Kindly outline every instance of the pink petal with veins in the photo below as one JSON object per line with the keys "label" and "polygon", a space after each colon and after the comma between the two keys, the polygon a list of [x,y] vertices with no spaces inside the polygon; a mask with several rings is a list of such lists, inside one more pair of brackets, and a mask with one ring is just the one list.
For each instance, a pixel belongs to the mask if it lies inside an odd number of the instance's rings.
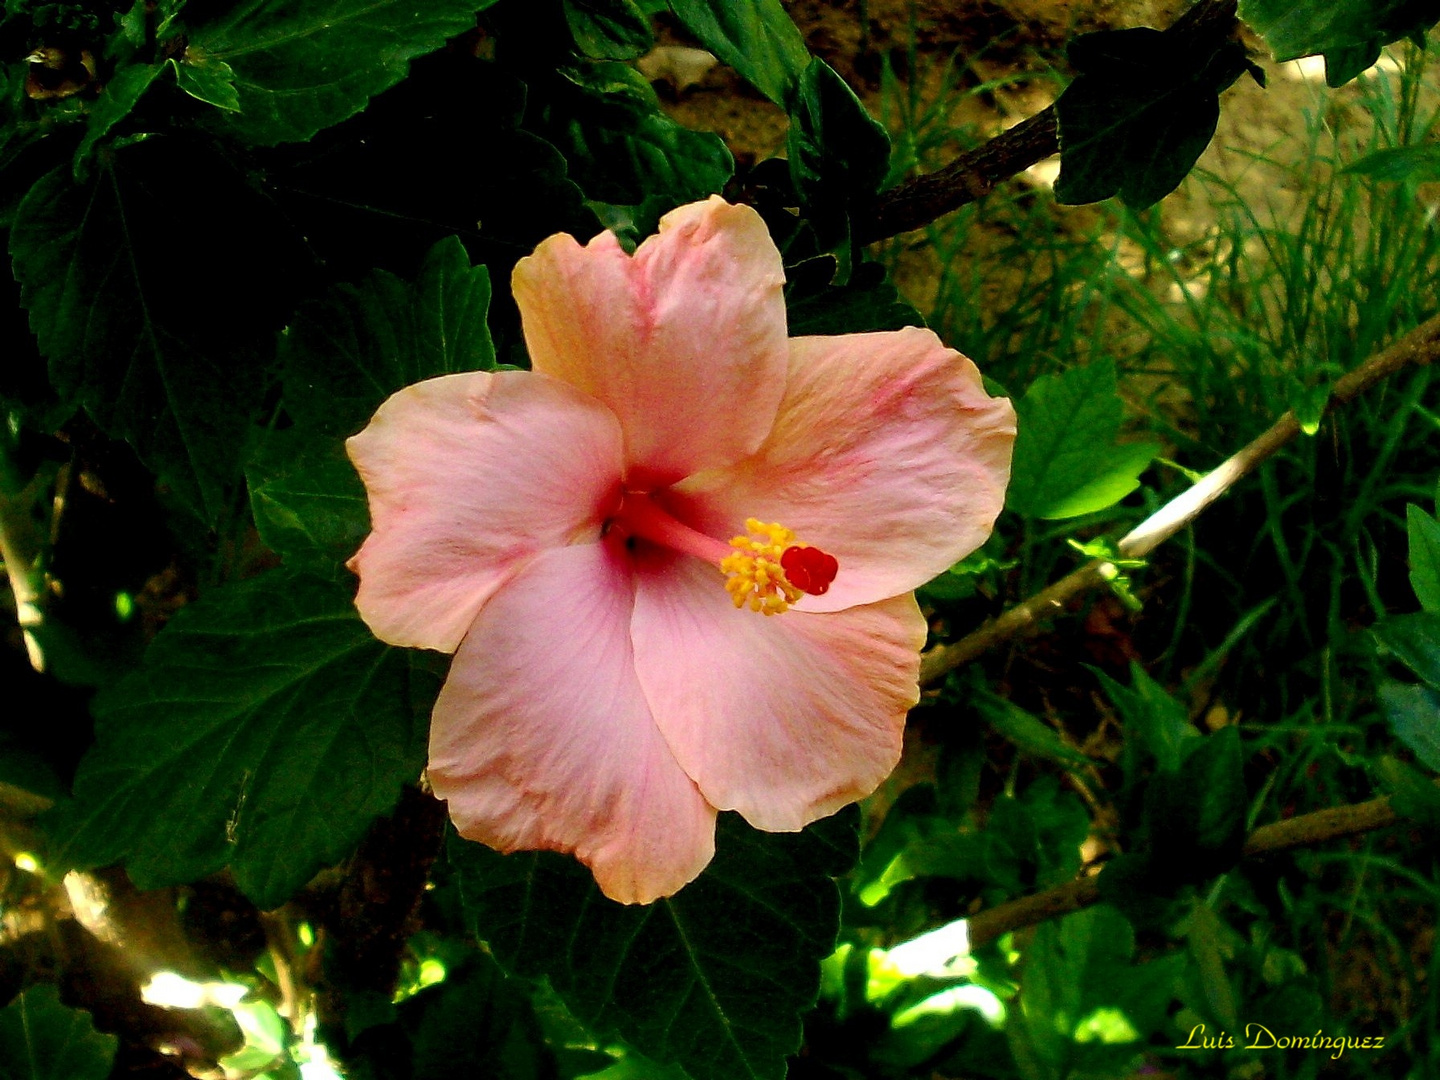
{"label": "pink petal with veins", "polygon": [[738,810],[754,827],[771,831],[793,831],[870,793],[898,762],[906,713],[918,699],[919,653],[927,628],[912,594],[832,614],[790,612],[769,618],[733,606],[721,588],[719,571],[696,559],[651,549],[639,560],[633,635],[639,680],[659,726],[680,763],[714,807]]}
{"label": "pink petal with veins", "polygon": [[642,490],[673,482],[697,470],[728,464],[756,449],[771,428],[784,386],[787,352],[782,263],[763,222],[751,207],[728,205],[718,198],[674,209],[661,220],[659,233],[645,240],[631,258],[611,233],[601,233],[583,247],[565,233],[549,238],[516,265],[512,284],[534,370],[560,378],[605,403],[621,421],[632,489]]}
{"label": "pink petal with veins", "polygon": [[657,728],[637,677],[629,627],[634,597],[631,567],[622,544],[607,541],[550,550],[537,556],[484,606],[458,651],[434,711],[430,740],[429,778],[462,835],[504,851],[539,848],[573,853],[590,868],[605,895],[623,903],[645,903],[672,893],[699,874],[713,855],[715,812],[677,762]]}
{"label": "pink petal with veins", "polygon": [[457,374],[417,383],[393,395],[346,447],[368,490],[373,531],[348,565],[361,577],[356,606],[376,636],[390,644],[453,651],[487,599],[538,551],[598,536],[604,518],[617,505],[621,471],[621,434],[616,418],[601,404],[558,380],[523,372]]}
{"label": "pink petal with veins", "polygon": [[928,330],[912,328],[891,332],[791,339],[789,377],[773,430],[756,454],[732,466],[690,477],[663,499],[684,522],[711,535],[739,535],[748,516],[780,523],[839,560],[838,573],[825,595],[802,598],[795,611],[830,612],[899,595],[933,578],[985,542],[1003,505],[1015,431],[1014,411],[1007,399],[988,397],[973,362],[945,346]]}

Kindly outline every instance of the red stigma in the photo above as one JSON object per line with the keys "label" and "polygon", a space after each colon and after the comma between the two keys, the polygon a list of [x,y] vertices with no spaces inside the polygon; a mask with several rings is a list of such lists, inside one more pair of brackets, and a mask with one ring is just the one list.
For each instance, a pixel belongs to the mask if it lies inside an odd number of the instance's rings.
{"label": "red stigma", "polygon": [[822,595],[827,592],[838,571],[838,561],[832,556],[818,548],[793,546],[784,550],[780,561],[787,580],[796,588],[810,595]]}

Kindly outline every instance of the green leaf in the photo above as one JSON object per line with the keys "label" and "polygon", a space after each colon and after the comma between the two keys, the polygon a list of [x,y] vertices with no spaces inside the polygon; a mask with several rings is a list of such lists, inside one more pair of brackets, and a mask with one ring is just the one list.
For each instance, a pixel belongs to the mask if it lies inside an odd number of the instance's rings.
{"label": "green leaf", "polygon": [[[536,134],[516,128],[526,107],[527,87],[506,70],[455,50],[425,58],[423,71],[376,98],[361,115],[275,157],[288,165],[272,172],[275,197],[295,219],[305,221],[307,238],[331,263],[347,268],[342,279],[355,281],[373,266],[414,266],[430,245],[458,234],[481,262],[495,261],[497,273],[507,272],[514,259],[557,231],[590,238],[599,229],[594,214],[585,208],[583,192],[567,175],[567,162],[557,149]],[[483,150],[484,168],[476,168],[477,153]]]}
{"label": "green leaf", "polygon": [[984,843],[986,868],[991,879],[1011,896],[1072,880],[1082,864],[1080,849],[1091,829],[1091,819],[1076,795],[1061,790],[1057,778],[1045,776],[1027,786],[1019,798],[1003,796],[995,801],[980,837]]}
{"label": "green leaf", "polygon": [[[420,990],[394,1006],[387,995],[377,997],[377,1007],[382,1005],[392,1014],[388,1022],[363,1026],[349,1044],[346,1076],[359,1080],[452,1080],[493,1077],[502,1080],[554,1080],[574,1073],[558,1072],[531,1001],[531,988],[520,980],[508,978],[491,956],[448,937],[438,958],[445,968],[444,981]],[[354,996],[347,1007],[347,1024],[355,1011]]]}
{"label": "green leaf", "polygon": [[1418,145],[1379,150],[1365,156],[1344,169],[1343,173],[1369,176],[1383,182],[1410,182],[1419,183],[1430,182],[1440,179],[1440,144],[1422,143]]}
{"label": "green leaf", "polygon": [[1337,48],[1325,53],[1326,84],[1334,89],[1342,86],[1357,77],[1376,63],[1380,58],[1382,46],[1378,38],[1362,44]]}
{"label": "green leaf", "polygon": [[823,60],[816,58],[805,68],[791,112],[786,144],[791,178],[804,206],[814,211],[844,211],[852,200],[873,195],[887,175],[891,143],[886,129],[873,118],[846,82]]}
{"label": "green leaf", "polygon": [[1197,902],[1191,912],[1186,933],[1189,950],[1195,962],[1202,996],[1207,1010],[1216,1023],[1231,1030],[1239,1026],[1234,988],[1225,970],[1221,938],[1233,932],[1223,925],[1211,907],[1204,902]]}
{"label": "green leaf", "polygon": [[1056,732],[1033,715],[1010,702],[986,693],[975,701],[986,723],[1024,753],[1051,761],[1066,768],[1083,768],[1093,764],[1089,758],[1063,742]]}
{"label": "green leaf", "polygon": [[696,1080],[783,1080],[786,1058],[800,1046],[800,1015],[816,1001],[820,960],[833,950],[839,915],[839,895],[832,878],[847,871],[855,859],[857,815],[848,810],[796,834],[763,834],[750,829],[733,813],[720,816],[715,860],[702,876],[672,897],[647,906],[622,906],[604,898],[580,864],[549,852],[501,856],[478,844],[452,839],[449,852],[475,932],[509,971],[530,978],[546,977],[577,1019],[599,1034],[617,1033],[649,1058],[681,1065]]}
{"label": "green leaf", "polygon": [[229,125],[240,137],[262,146],[304,139],[363,110],[370,98],[404,79],[412,59],[440,48],[449,38],[475,27],[475,14],[495,0],[432,0],[420,5],[404,0],[296,0],[281,5],[264,0],[244,0],[232,7],[218,9],[215,19],[190,26],[186,45],[233,71],[240,111],[228,116]]}
{"label": "green leaf", "polygon": [[14,271],[53,384],[62,397],[81,403],[109,434],[127,440],[184,504],[211,522],[229,505],[251,414],[260,404],[276,330],[289,308],[295,279],[306,261],[294,237],[228,164],[177,137],[135,143],[100,158],[90,183],[76,184],[62,167],[40,178],[24,199],[9,241]]}
{"label": "green leaf", "polygon": [[1129,1075],[1129,1064],[1149,1034],[1163,1025],[1173,993],[1177,966],[1172,958],[1134,966],[1134,933],[1127,919],[1103,903],[1040,926],[1025,953],[1018,1008],[1011,1011],[1006,1033],[1023,1075],[1048,1077]]}
{"label": "green leaf", "polygon": [[321,868],[347,856],[374,818],[391,810],[404,784],[418,777],[425,755],[426,716],[439,685],[419,658],[376,642],[357,615],[347,588],[276,570],[214,591],[180,611],[153,642],[140,669],[96,698],[96,742],[79,765],[74,798],[48,818],[55,864],[85,868],[123,861],[140,889],[191,881],[229,865],[239,888],[262,909],[281,904]]}
{"label": "green leaf", "polygon": [[1091,462],[1097,474],[1075,487],[1068,494],[1049,503],[1041,518],[1056,520],[1077,517],[1114,505],[1139,486],[1139,478],[1161,450],[1160,443],[1150,438],[1104,447],[1104,452],[1095,456],[1100,460]]}
{"label": "green leaf", "polygon": [[785,108],[811,58],[802,36],[778,0],[670,0],[671,10],[702,45],[735,70],[773,102]]}
{"label": "green leaf", "polygon": [[1440,772],[1440,693],[1431,687],[1387,681],[1381,684],[1378,691],[1379,701],[1396,738],[1413,752],[1416,758],[1432,771]]}
{"label": "green leaf", "polygon": [[1433,0],[1240,0],[1239,15],[1264,37],[1277,61],[1324,53],[1326,61],[1328,85],[1339,87],[1375,62],[1382,46],[1429,28],[1440,18],[1440,6]]}
{"label": "green leaf", "polygon": [[1150,677],[1139,663],[1131,661],[1131,685],[1128,689],[1097,669],[1093,669],[1108,697],[1118,710],[1127,735],[1126,746],[1129,751],[1133,742],[1137,742],[1155,759],[1157,768],[1164,774],[1175,774],[1190,751],[1199,747],[1199,733],[1189,721],[1183,706]]}
{"label": "green leaf", "polygon": [[1373,631],[1380,644],[1423,680],[1435,688],[1440,688],[1440,614],[1423,612],[1414,614],[1389,617],[1376,624]]}
{"label": "green leaf", "polygon": [[123,13],[117,12],[115,22],[117,31],[116,39],[112,39],[111,50],[116,49],[118,43],[122,42],[132,48],[137,48],[143,45],[146,39],[146,9],[148,0],[134,0],[132,6]]}
{"label": "green leaf", "polygon": [[1440,788],[1413,767],[1391,756],[1384,756],[1374,765],[1377,778],[1389,794],[1391,806],[1398,815],[1416,822],[1430,830],[1440,828]]}
{"label": "green leaf", "polygon": [[566,20],[577,48],[587,56],[603,59],[626,60],[641,56],[653,47],[654,41],[650,17],[632,0],[564,0],[563,4]]}
{"label": "green leaf", "polygon": [[1247,67],[1244,46],[1220,36],[1206,42],[1142,27],[1084,34],[1072,40],[1066,52],[1078,74],[1056,103],[1062,166],[1055,185],[1056,200],[1064,204],[1090,203],[1118,194],[1126,205],[1138,209],[1151,205],[1175,189],[1191,169],[1212,138],[1219,117],[1219,93],[1230,86]]}
{"label": "green leaf", "polygon": [[371,528],[365,488],[345,452],[342,441],[332,438],[310,439],[293,429],[268,435],[261,455],[247,468],[252,513],[262,540],[270,549],[283,557],[288,568],[336,581],[341,578],[345,561],[356,552]]}
{"label": "green leaf", "polygon": [[94,1027],[89,1013],[63,1005],[54,986],[40,983],[23,992],[0,1012],[0,1080],[104,1080],[109,1074],[118,1043],[116,1036],[99,1033]]}
{"label": "green leaf", "polygon": [[17,737],[12,731],[0,727],[0,783],[37,796],[42,800],[52,800],[64,794],[65,786],[57,775],[54,767],[40,754],[20,743]]}
{"label": "green leaf", "polygon": [[658,197],[671,206],[719,193],[734,172],[734,161],[723,141],[714,133],[693,131],[673,121],[663,111],[651,85],[635,68],[620,63],[602,63],[563,71],[575,90],[573,97],[551,112],[546,133],[567,158],[573,178],[591,199],[632,207]]}
{"label": "green leaf", "polygon": [[177,83],[184,92],[201,101],[231,112],[238,112],[241,108],[240,96],[235,84],[236,74],[229,64],[206,54],[202,48],[189,44],[180,58],[172,58],[170,62],[176,73]]}
{"label": "green leaf", "polygon": [[457,972],[449,971],[445,982],[410,999],[400,1005],[401,1023],[413,1034],[413,1080],[452,1080],[457,1077],[502,1077],[506,1080],[540,1080],[557,1075],[523,984],[507,978],[493,959],[480,953]]}
{"label": "green leaf", "polygon": [[1116,444],[1123,413],[1113,361],[1106,360],[1071,369],[1063,374],[1040,376],[1016,406],[1019,424],[1006,507],[1029,518],[1060,519],[1101,510],[1119,501],[1139,485],[1139,477],[1160,448],[1153,440]]}
{"label": "green leaf", "polygon": [[893,330],[909,326],[925,326],[924,319],[914,307],[904,300],[887,278],[884,266],[878,263],[859,263],[844,286],[824,285],[819,291],[801,295],[786,293],[787,317],[791,337],[818,334],[828,335]]}
{"label": "green leaf", "polygon": [[473,267],[459,239],[450,237],[432,247],[413,286],[385,271],[376,270],[357,285],[337,285],[325,297],[302,308],[280,345],[286,407],[294,419],[311,431],[346,437],[360,430],[387,396],[410,384],[439,375],[493,368],[496,358],[486,319],[490,297],[488,270],[483,266]]}
{"label": "green leaf", "polygon": [[1200,740],[1174,775],[1154,778],[1146,789],[1146,818],[1152,845],[1149,854],[1153,870],[1179,881],[1200,882],[1231,866],[1239,858],[1246,835],[1247,797],[1243,772],[1243,753],[1238,731],[1229,726]]}
{"label": "green leaf", "polygon": [[228,1072],[244,1075],[288,1064],[293,1065],[286,1050],[288,1027],[272,1004],[263,1000],[240,1001],[231,1011],[244,1037],[244,1042],[239,1049],[218,1059],[218,1063]]}
{"label": "green leaf", "polygon": [[1410,570],[1409,579],[1418,600],[1425,611],[1440,614],[1440,525],[1435,518],[1414,504],[1407,504],[1408,558]]}
{"label": "green leaf", "polygon": [[162,69],[162,65],[128,65],[116,71],[88,112],[85,133],[75,153],[73,170],[76,179],[83,179],[84,168],[95,145],[113,126],[128,115]]}

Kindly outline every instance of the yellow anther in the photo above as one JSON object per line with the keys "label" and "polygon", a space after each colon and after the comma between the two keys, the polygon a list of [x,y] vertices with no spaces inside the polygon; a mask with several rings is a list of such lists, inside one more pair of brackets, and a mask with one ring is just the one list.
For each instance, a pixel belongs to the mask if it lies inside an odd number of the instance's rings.
{"label": "yellow anther", "polygon": [[729,543],[736,551],[721,561],[720,569],[729,576],[725,586],[736,608],[748,607],[753,611],[769,615],[782,613],[805,594],[789,582],[781,566],[781,560],[786,548],[796,546],[794,532],[780,525],[751,518],[744,524],[750,535],[734,537]]}

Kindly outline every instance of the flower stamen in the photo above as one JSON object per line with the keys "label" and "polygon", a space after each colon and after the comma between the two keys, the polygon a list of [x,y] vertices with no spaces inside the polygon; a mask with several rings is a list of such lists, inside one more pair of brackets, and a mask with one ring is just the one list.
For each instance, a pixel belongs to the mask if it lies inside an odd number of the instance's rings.
{"label": "flower stamen", "polygon": [[737,609],[748,606],[750,610],[768,615],[781,614],[805,594],[820,595],[827,591],[838,569],[838,560],[819,549],[797,541],[792,531],[776,523],[765,523],[751,517],[744,523],[749,535],[735,536],[729,543],[736,551],[721,561],[720,569],[728,575],[726,589]]}

